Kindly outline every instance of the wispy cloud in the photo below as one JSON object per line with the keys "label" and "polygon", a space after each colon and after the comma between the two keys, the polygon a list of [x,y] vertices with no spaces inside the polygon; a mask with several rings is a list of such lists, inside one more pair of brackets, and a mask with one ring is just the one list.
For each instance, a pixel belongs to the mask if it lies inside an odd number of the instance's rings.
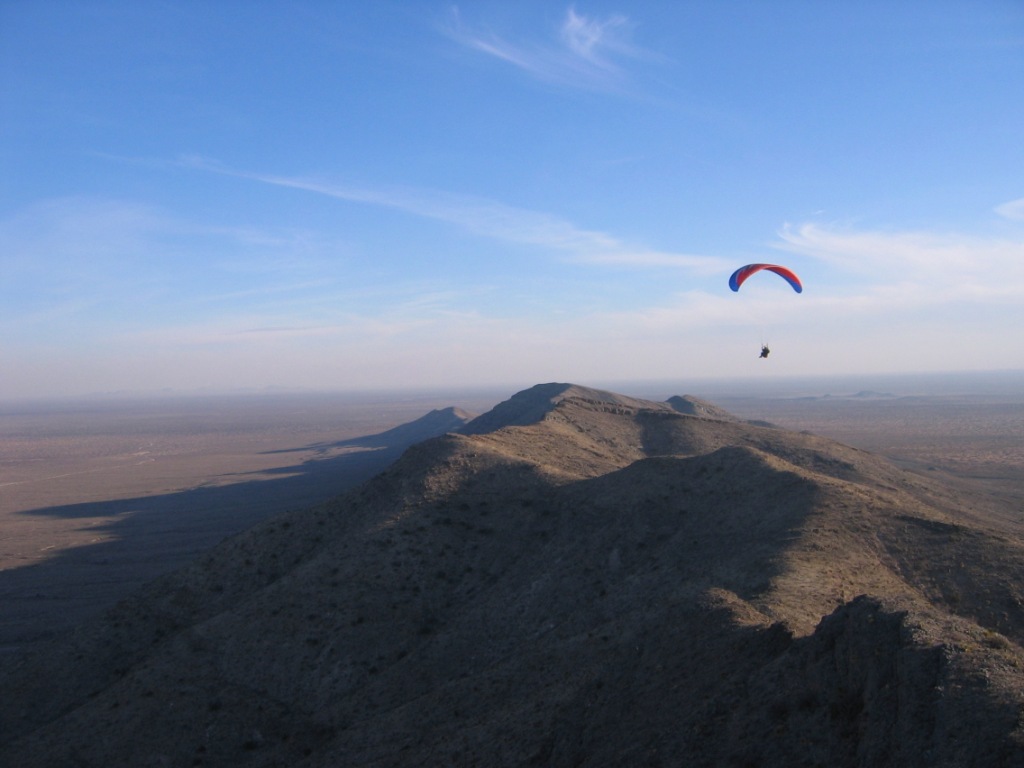
{"label": "wispy cloud", "polygon": [[444,31],[452,39],[467,48],[491,56],[515,67],[542,81],[577,88],[592,90],[614,90],[622,87],[628,77],[623,63],[629,60],[652,60],[660,57],[633,44],[631,40],[633,25],[627,17],[617,14],[602,18],[584,15],[569,7],[557,29],[549,30],[544,39],[513,42],[491,31],[472,26],[464,22],[458,9],[454,7]]}
{"label": "wispy cloud", "polygon": [[341,200],[396,209],[412,215],[445,222],[472,233],[502,241],[526,244],[557,252],[576,262],[637,267],[675,267],[701,274],[713,274],[728,268],[728,262],[718,257],[660,251],[628,243],[601,231],[582,229],[559,217],[550,214],[510,206],[497,201],[427,189],[403,187],[374,189],[354,186],[323,178],[281,176],[231,170],[219,164],[192,157],[182,161],[193,167],[253,180],[264,183],[326,195]]}
{"label": "wispy cloud", "polygon": [[43,200],[16,211],[0,221],[0,271],[5,276],[0,285],[0,322],[9,328],[37,327],[94,313],[126,295],[145,301],[156,290],[165,276],[158,262],[169,253],[168,237],[173,228],[169,219],[155,208],[130,202],[76,196]]}
{"label": "wispy cloud", "polygon": [[634,55],[634,48],[624,39],[623,31],[630,29],[628,19],[620,15],[614,15],[603,20],[588,17],[577,14],[574,8],[570,6],[560,30],[560,36],[569,50],[581,59],[603,69],[614,69],[615,65],[610,59],[611,55],[619,54],[629,56]]}
{"label": "wispy cloud", "polygon": [[999,205],[995,208],[995,212],[999,215],[1008,219],[1020,221],[1024,221],[1024,198],[1020,198]]}
{"label": "wispy cloud", "polygon": [[168,318],[220,315],[242,306],[268,312],[334,298],[344,283],[344,245],[306,233],[212,226],[185,220],[159,208],[126,200],[78,196],[43,200],[15,211],[0,220],[0,326],[8,338],[16,337],[27,343],[38,338],[83,337],[119,327],[143,327],[166,322]]}
{"label": "wispy cloud", "polygon": [[1003,297],[1019,299],[1024,293],[1024,241],[970,236],[954,233],[909,231],[901,232],[862,231],[805,224],[798,227],[787,226],[780,231],[778,249],[807,256],[880,285],[926,286],[933,290],[945,289],[933,295],[944,300],[958,296],[965,299],[981,299]]}
{"label": "wispy cloud", "polygon": [[21,209],[0,222],[0,254],[5,270],[49,271],[56,265],[75,267],[76,273],[91,273],[94,264],[122,259],[145,239],[166,232],[168,223],[165,217],[151,207],[123,201],[82,197],[64,197],[41,201]]}

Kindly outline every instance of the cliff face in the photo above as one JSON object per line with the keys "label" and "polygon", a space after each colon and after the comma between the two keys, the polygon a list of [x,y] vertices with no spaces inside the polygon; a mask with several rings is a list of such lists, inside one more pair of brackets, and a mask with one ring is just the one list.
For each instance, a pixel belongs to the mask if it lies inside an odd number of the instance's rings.
{"label": "cliff face", "polygon": [[[978,510],[955,491],[901,472],[877,457],[817,437],[744,424],[691,399],[655,404],[571,385],[541,385],[516,396],[453,433],[415,445],[384,473],[327,506],[290,514],[238,535],[184,571],[162,579],[69,639],[6,669],[0,679],[0,765],[458,765],[1024,765],[1018,712],[1024,703],[1024,562],[1020,522]],[[703,409],[681,414],[680,402]]]}

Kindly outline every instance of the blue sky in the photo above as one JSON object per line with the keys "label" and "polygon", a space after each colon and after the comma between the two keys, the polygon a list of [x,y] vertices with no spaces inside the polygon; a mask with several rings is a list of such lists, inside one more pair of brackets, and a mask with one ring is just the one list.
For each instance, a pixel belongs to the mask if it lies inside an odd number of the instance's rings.
{"label": "blue sky", "polygon": [[[348,389],[519,384],[1024,368],[1024,5],[1019,2],[522,2],[71,2],[0,0],[0,398],[128,390],[266,387]],[[806,289],[798,296],[782,280],[763,272],[732,294],[726,283],[733,269],[750,262],[784,263],[801,275]],[[762,340],[774,350],[768,360],[756,359]]]}

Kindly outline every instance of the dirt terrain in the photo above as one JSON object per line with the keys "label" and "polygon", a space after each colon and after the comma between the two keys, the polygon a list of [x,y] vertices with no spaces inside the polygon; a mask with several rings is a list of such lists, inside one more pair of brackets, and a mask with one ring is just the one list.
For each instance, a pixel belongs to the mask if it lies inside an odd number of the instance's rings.
{"label": "dirt terrain", "polygon": [[159,578],[103,616],[26,656],[10,654],[0,673],[0,763],[16,765],[237,765],[242,766],[579,765],[961,766],[1024,765],[1024,528],[1019,505],[1001,490],[981,493],[936,470],[909,471],[876,454],[803,431],[752,424],[692,397],[653,402],[571,385],[540,385],[515,396],[459,430],[413,446],[380,475],[326,504],[275,516],[219,546],[178,572]]}
{"label": "dirt terrain", "polygon": [[762,418],[779,423],[790,429],[826,433],[834,439],[894,458],[926,465],[931,463],[966,476],[1024,478],[1024,401],[1024,396],[888,396],[863,394],[859,396],[758,399],[730,398],[721,400],[729,410],[746,418]]}

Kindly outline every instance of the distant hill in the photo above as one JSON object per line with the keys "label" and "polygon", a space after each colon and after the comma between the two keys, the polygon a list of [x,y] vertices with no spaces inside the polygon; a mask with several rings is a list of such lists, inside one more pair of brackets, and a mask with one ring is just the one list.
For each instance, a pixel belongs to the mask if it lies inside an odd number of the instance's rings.
{"label": "distant hill", "polygon": [[329,505],[275,518],[227,541],[190,567],[154,582],[105,616],[29,658],[4,660],[0,686],[0,766],[368,766],[1011,766],[1024,764],[1024,529],[1018,514],[900,470],[879,457],[818,437],[748,424],[690,397],[658,404],[564,383],[528,389],[448,434],[418,443],[382,473]]}
{"label": "distant hill", "polygon": [[473,419],[473,415],[459,408],[449,407],[433,410],[420,418],[377,434],[344,441],[342,445],[358,445],[368,447],[397,447],[404,448],[427,439],[460,429]]}
{"label": "distant hill", "polygon": [[737,421],[735,417],[727,411],[707,401],[691,396],[674,396],[668,399],[667,403],[676,411],[684,414],[729,421]]}

